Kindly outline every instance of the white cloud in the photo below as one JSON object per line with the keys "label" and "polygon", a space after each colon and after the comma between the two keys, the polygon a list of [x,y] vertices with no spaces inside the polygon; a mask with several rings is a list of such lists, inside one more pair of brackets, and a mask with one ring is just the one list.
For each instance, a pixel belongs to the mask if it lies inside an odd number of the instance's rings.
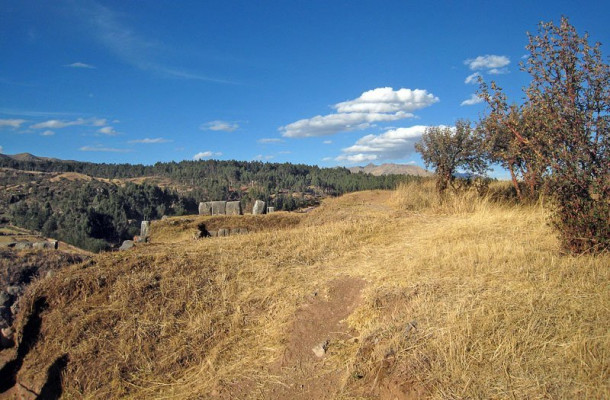
{"label": "white cloud", "polygon": [[27,120],[19,119],[0,119],[0,128],[4,127],[19,128]]}
{"label": "white cloud", "polygon": [[318,115],[312,118],[300,120],[280,128],[283,137],[310,137],[332,135],[341,132],[365,129],[369,127],[375,122],[382,122],[393,121],[410,117],[414,117],[411,113],[399,112],[395,114],[377,113],[347,113],[331,114],[323,116]]}
{"label": "white cloud", "polygon": [[506,68],[493,68],[487,71],[490,74],[498,75],[501,74],[506,74],[510,71]]}
{"label": "white cloud", "polygon": [[284,151],[279,151],[278,154],[290,154],[293,152],[286,150]]}
{"label": "white cloud", "polygon": [[376,122],[385,122],[414,117],[411,112],[432,105],[440,100],[425,90],[400,89],[395,91],[390,87],[383,87],[364,92],[359,98],[339,103],[333,106],[337,113],[325,115],[320,115],[306,119],[302,119],[279,128],[283,137],[310,137],[330,135],[346,131],[366,129]]}
{"label": "white cloud", "polygon": [[343,154],[335,158],[336,161],[347,161],[351,163],[387,159],[398,159],[405,158],[414,152],[414,145],[421,137],[427,127],[422,125],[417,125],[406,128],[398,128],[390,130],[378,135],[370,134],[358,139],[355,144],[349,147],[342,149]]}
{"label": "white cloud", "polygon": [[66,67],[78,68],[91,69],[95,69],[96,67],[92,65],[80,62],[74,62],[74,63],[66,65]]}
{"label": "white cloud", "polygon": [[403,88],[395,91],[390,87],[378,88],[363,93],[359,98],[337,104],[333,107],[340,113],[362,112],[371,113],[386,113],[411,112],[428,106],[438,101],[438,98],[424,90],[417,89],[413,90]]}
{"label": "white cloud", "polygon": [[193,160],[200,160],[206,158],[210,158],[216,156],[220,156],[223,154],[220,152],[204,151],[206,152],[200,152],[196,154],[193,156]]}
{"label": "white cloud", "polygon": [[201,130],[208,130],[217,131],[232,132],[238,129],[239,125],[236,123],[219,120],[215,120],[202,124],[200,127]]}
{"label": "white cloud", "polygon": [[266,144],[271,143],[279,143],[284,142],[284,140],[277,138],[262,138],[258,140],[258,143]]}
{"label": "white cloud", "polygon": [[43,136],[52,136],[56,133],[55,132],[50,130],[47,130],[43,132],[40,134]]}
{"label": "white cloud", "polygon": [[464,82],[466,84],[473,84],[477,83],[477,80],[479,76],[481,76],[479,72],[475,72],[467,77],[466,78]]}
{"label": "white cloud", "polygon": [[256,156],[255,155],[254,160],[269,160],[275,157],[272,155],[264,155],[260,154]]}
{"label": "white cloud", "polygon": [[115,148],[105,147],[100,145],[96,145],[94,146],[83,146],[79,149],[80,151],[95,152],[112,152],[123,153],[130,152],[133,150],[127,149]]}
{"label": "white cloud", "polygon": [[359,153],[361,154],[346,155],[342,155],[335,158],[336,161],[346,161],[349,163],[358,163],[370,161],[374,161],[374,160],[378,159],[378,156],[374,154],[367,154]]}
{"label": "white cloud", "polygon": [[103,134],[113,136],[118,135],[118,132],[111,126],[106,126],[99,129],[98,132]]}
{"label": "white cloud", "polygon": [[146,138],[142,139],[132,140],[127,143],[134,144],[138,144],[136,143],[145,144],[149,144],[164,143],[171,142],[172,140],[161,138]]}
{"label": "white cloud", "polygon": [[506,66],[510,64],[510,60],[507,56],[489,55],[479,56],[473,59],[468,59],[464,61],[464,64],[469,66],[470,70],[477,70],[486,69],[501,68]]}
{"label": "white cloud", "polygon": [[331,140],[325,140],[324,139],[323,144],[331,144],[334,142]]}
{"label": "white cloud", "polygon": [[84,118],[79,118],[72,121],[50,120],[32,125],[31,128],[36,129],[59,129],[71,126],[102,126],[106,124],[106,119],[92,118],[82,119]]}
{"label": "white cloud", "polygon": [[483,99],[475,94],[472,94],[470,98],[466,100],[465,100],[459,105],[464,106],[468,106],[478,104],[484,101],[483,100]]}

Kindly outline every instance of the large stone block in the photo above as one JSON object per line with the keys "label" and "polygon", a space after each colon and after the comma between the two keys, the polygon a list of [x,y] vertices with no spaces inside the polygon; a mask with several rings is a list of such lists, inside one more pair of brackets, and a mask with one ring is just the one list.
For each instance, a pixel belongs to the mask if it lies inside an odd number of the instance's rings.
{"label": "large stone block", "polygon": [[256,200],[254,205],[253,208],[252,214],[256,215],[265,213],[265,202],[261,200]]}
{"label": "large stone block", "polygon": [[226,214],[229,215],[241,215],[243,214],[242,210],[241,203],[240,201],[232,201],[226,203]]}
{"label": "large stone block", "polygon": [[145,238],[149,237],[150,233],[150,221],[142,221],[141,224],[141,229],[140,236],[141,238]]}
{"label": "large stone block", "polygon": [[199,215],[212,215],[212,203],[210,202],[200,202],[198,212],[199,210]]}
{"label": "large stone block", "polygon": [[267,212],[268,214],[273,212],[275,211],[274,208],[275,207],[267,207]]}
{"label": "large stone block", "polygon": [[212,215],[225,215],[226,213],[226,206],[227,202],[225,201],[213,201],[212,203],[211,201],[212,211]]}

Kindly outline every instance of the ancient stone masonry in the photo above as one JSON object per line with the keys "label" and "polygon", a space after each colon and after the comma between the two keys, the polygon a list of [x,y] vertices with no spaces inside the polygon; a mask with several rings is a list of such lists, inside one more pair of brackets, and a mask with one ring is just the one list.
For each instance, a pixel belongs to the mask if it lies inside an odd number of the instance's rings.
{"label": "ancient stone masonry", "polygon": [[199,215],[212,215],[212,207],[211,202],[200,202],[199,205],[198,209]]}
{"label": "ancient stone masonry", "polygon": [[232,201],[226,203],[226,214],[229,215],[241,215],[243,214],[242,210],[241,203],[240,201]]}
{"label": "ancient stone masonry", "polygon": [[254,205],[253,208],[252,214],[257,215],[261,214],[265,214],[266,209],[265,205],[266,206],[265,202],[261,200],[256,200]]}

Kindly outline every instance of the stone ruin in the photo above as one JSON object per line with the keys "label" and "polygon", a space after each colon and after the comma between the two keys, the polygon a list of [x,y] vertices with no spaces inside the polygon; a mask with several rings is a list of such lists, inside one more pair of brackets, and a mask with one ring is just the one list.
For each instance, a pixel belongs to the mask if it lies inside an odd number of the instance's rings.
{"label": "stone ruin", "polygon": [[[240,201],[210,201],[208,202],[200,202],[198,209],[199,215],[244,215]],[[251,214],[257,215],[275,211],[273,207],[266,207],[266,203],[261,200],[256,200]]]}
{"label": "stone ruin", "polygon": [[193,236],[194,239],[199,239],[209,237],[221,237],[237,235],[245,234],[249,233],[247,228],[234,228],[230,229],[226,228],[221,228],[216,231],[208,231],[204,223],[200,223],[197,228],[198,229]]}
{"label": "stone ruin", "polygon": [[266,204],[264,201],[260,200],[256,200],[254,205],[253,207],[252,214],[254,215],[265,214],[266,208]]}

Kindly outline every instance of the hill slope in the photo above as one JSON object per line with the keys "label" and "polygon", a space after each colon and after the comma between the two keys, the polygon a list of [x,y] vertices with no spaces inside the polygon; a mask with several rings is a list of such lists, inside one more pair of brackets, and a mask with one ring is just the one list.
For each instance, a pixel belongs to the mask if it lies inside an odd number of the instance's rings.
{"label": "hill slope", "polygon": [[194,233],[197,223],[210,223],[208,217],[182,223],[169,220],[153,225],[153,241],[128,252],[100,254],[87,263],[67,269],[30,287],[19,324],[20,343],[10,368],[2,368],[0,390],[9,389],[15,381],[37,392],[51,389],[70,398],[276,398],[280,399],[343,398],[607,398],[610,394],[610,340],[607,328],[610,322],[609,256],[558,257],[558,244],[547,224],[543,207],[513,207],[467,197],[436,203],[429,187],[411,186],[396,192],[380,191],[356,193],[324,201],[321,207],[294,220],[291,213],[278,213],[253,219],[250,224],[260,221],[261,230],[246,235],[177,241],[168,238]]}
{"label": "hill slope", "polygon": [[375,176],[392,175],[407,175],[420,176],[424,177],[433,175],[432,173],[420,167],[412,165],[384,163],[385,164],[377,165],[371,163],[363,167],[361,166],[347,168],[353,173],[363,172],[371,174]]}

